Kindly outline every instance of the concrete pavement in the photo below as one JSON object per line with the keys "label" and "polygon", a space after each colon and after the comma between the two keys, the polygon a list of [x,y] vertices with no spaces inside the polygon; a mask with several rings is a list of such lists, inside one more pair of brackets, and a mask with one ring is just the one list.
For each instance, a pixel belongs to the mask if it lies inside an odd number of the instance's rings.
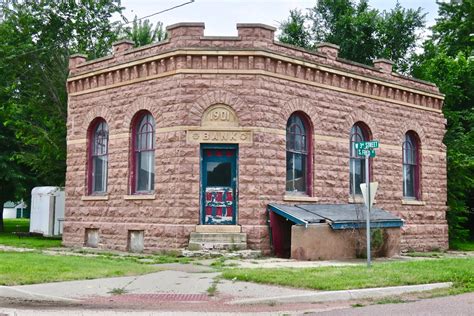
{"label": "concrete pavement", "polygon": [[167,270],[139,276],[107,278],[16,286],[0,286],[0,297],[7,297],[19,299],[43,301],[80,303],[101,298],[110,298],[127,297],[144,299],[147,295],[156,295],[149,298],[181,301],[202,300],[208,296],[214,299],[223,299],[226,304],[241,305],[254,304],[293,303],[305,303],[358,299],[372,297],[381,297],[450,287],[452,283],[443,283],[382,288],[338,291],[318,291],[227,280],[219,279],[220,273],[212,270],[208,267],[188,264],[170,264],[159,266]]}
{"label": "concrete pavement", "polygon": [[141,276],[129,277],[101,278],[101,279],[62,282],[6,287],[0,287],[0,296],[7,297],[22,297],[40,300],[61,301],[79,301],[99,297],[109,297],[119,289],[123,289],[123,294],[152,294],[156,293],[167,294],[206,294],[216,281],[217,295],[239,299],[272,297],[276,296],[281,297],[312,294],[314,291],[264,285],[246,282],[234,282],[227,280],[215,280],[220,274],[216,272],[208,273],[192,273],[180,271],[166,270]]}

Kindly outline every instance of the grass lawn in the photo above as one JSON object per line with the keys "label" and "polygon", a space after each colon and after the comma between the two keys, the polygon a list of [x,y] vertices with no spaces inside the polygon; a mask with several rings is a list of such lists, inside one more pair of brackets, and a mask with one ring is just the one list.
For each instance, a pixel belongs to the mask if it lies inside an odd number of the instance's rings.
{"label": "grass lawn", "polygon": [[474,251],[474,241],[464,241],[466,242],[460,241],[451,241],[450,243],[450,247],[452,250],[469,251]]}
{"label": "grass lawn", "polygon": [[264,269],[260,268],[254,269],[246,269],[240,268],[223,270],[223,277],[227,279],[234,279],[246,281],[320,290],[340,290],[362,288],[381,287],[446,282],[450,281],[454,283],[451,293],[457,293],[474,291],[474,258],[452,258],[448,259],[438,259],[402,262],[375,263],[370,270],[365,265],[338,267],[303,268],[294,269],[286,268]]}
{"label": "grass lawn", "polygon": [[0,285],[14,285],[39,283],[59,281],[91,279],[103,277],[112,277],[143,274],[160,270],[155,266],[138,263],[131,260],[121,259],[121,260],[98,257],[47,255],[35,252],[0,252]]}
{"label": "grass lawn", "polygon": [[4,219],[4,232],[0,233],[0,245],[4,245],[17,247],[32,248],[43,249],[41,248],[61,247],[61,239],[56,238],[40,237],[19,237],[13,234],[13,232],[29,232],[29,219]]}

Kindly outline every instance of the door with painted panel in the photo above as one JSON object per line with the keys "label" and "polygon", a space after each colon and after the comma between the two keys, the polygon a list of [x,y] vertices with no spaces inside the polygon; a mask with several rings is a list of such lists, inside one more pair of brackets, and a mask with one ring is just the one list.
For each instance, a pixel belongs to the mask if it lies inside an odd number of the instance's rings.
{"label": "door with painted panel", "polygon": [[202,157],[201,178],[201,197],[201,220],[202,224],[215,225],[236,225],[236,215],[237,207],[236,203],[237,183],[237,147],[233,146],[225,146],[214,148],[203,146],[201,152]]}

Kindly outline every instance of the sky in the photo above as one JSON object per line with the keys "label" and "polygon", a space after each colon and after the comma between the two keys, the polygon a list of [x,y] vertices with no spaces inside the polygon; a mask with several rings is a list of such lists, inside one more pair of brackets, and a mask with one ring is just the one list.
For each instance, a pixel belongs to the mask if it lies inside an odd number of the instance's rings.
{"label": "sky", "polygon": [[[205,22],[205,36],[226,35],[233,36],[237,35],[236,23],[261,23],[278,27],[279,23],[287,18],[290,10],[297,8],[303,10],[315,6],[316,0],[194,0],[194,2],[149,18],[150,22],[162,21],[165,26],[180,22]],[[189,0],[122,0],[122,4],[125,8],[124,15],[131,22],[136,14],[139,18],[191,1]],[[435,0],[398,0],[404,8],[416,8],[421,7],[427,14],[427,26],[433,25],[437,14],[437,5]],[[395,6],[397,0],[369,0],[369,5],[380,10],[389,10]]]}

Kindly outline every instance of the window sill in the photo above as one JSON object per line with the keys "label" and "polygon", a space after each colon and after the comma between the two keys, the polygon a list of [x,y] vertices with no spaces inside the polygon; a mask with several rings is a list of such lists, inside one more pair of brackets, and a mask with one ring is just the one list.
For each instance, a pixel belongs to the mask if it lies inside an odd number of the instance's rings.
{"label": "window sill", "polygon": [[83,201],[105,201],[109,199],[108,195],[89,195],[87,196],[82,196],[81,199]]}
{"label": "window sill", "polygon": [[402,205],[411,205],[422,206],[426,205],[426,202],[418,200],[410,200],[402,199],[401,202]]}
{"label": "window sill", "polygon": [[124,200],[153,200],[156,198],[155,195],[156,194],[138,194],[134,195],[125,195],[123,196]]}
{"label": "window sill", "polygon": [[[365,200],[364,200],[363,196],[354,196],[356,197],[350,196],[348,200],[348,203],[353,204],[365,204]],[[375,200],[374,199],[373,204],[376,204],[377,201]]]}
{"label": "window sill", "polygon": [[284,195],[283,197],[283,201],[294,202],[317,202],[320,200],[316,197],[312,197],[303,195]]}

